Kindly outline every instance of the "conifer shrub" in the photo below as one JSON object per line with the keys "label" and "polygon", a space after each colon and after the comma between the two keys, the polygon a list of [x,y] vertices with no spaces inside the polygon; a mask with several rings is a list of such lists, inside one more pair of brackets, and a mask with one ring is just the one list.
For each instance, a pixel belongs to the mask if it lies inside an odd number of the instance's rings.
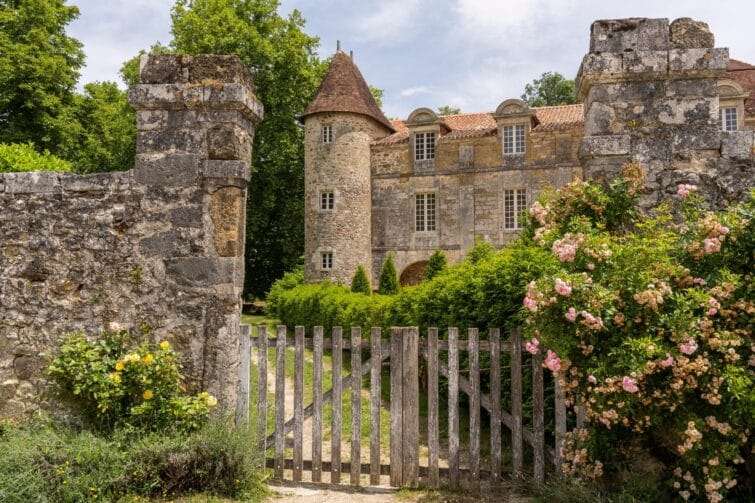
{"label": "conifer shrub", "polygon": [[368,295],[372,295],[371,286],[365,270],[363,266],[359,265],[352,279],[351,284],[351,291],[355,293],[360,293]]}
{"label": "conifer shrub", "polygon": [[382,266],[380,275],[378,293],[384,295],[392,295],[398,293],[399,289],[399,283],[396,268],[391,254],[389,253]]}
{"label": "conifer shrub", "polygon": [[425,272],[424,280],[430,280],[442,272],[446,270],[447,266],[447,260],[445,254],[440,250],[436,250],[430,257]]}

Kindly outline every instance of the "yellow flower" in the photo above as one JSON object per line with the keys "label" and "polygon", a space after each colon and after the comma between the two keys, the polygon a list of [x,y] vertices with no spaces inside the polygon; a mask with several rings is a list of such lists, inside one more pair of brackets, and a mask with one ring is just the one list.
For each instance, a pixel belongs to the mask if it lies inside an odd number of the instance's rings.
{"label": "yellow flower", "polygon": [[153,356],[150,352],[149,354],[146,354],[142,359],[143,363],[146,364],[151,364],[153,361]]}
{"label": "yellow flower", "polygon": [[117,363],[116,361],[115,370],[117,371],[121,371],[123,370],[125,366],[123,362],[119,361]]}
{"label": "yellow flower", "polygon": [[159,346],[162,350],[166,350],[170,349],[170,343],[167,341],[162,341]]}
{"label": "yellow flower", "polygon": [[150,390],[146,390],[143,394],[143,398],[146,400],[151,400],[153,397],[154,396],[152,391]]}
{"label": "yellow flower", "polygon": [[109,376],[110,380],[117,385],[121,384],[121,375],[118,373],[111,373]]}
{"label": "yellow flower", "polygon": [[140,359],[138,355],[139,354],[131,353],[125,356],[123,361],[126,363],[138,362]]}
{"label": "yellow flower", "polygon": [[210,407],[215,407],[217,404],[217,399],[213,396],[208,394],[206,398],[205,399],[206,404]]}

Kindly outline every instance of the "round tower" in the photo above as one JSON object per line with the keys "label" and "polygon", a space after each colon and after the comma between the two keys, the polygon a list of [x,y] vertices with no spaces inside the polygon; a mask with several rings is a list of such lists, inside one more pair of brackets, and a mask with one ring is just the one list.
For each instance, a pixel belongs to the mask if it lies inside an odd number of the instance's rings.
{"label": "round tower", "polygon": [[348,285],[359,264],[363,266],[369,277],[372,269],[371,254],[371,184],[370,145],[372,141],[395,131],[379,109],[363,77],[348,55],[338,50],[334,56],[327,73],[314,99],[301,116],[305,130],[305,279],[310,282],[327,278]]}

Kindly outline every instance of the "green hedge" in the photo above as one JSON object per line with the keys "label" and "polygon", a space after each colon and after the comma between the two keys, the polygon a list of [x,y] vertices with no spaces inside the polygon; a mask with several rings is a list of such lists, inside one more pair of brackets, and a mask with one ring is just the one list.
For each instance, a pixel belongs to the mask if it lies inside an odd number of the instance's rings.
{"label": "green hedge", "polygon": [[43,171],[68,172],[72,171],[72,167],[70,163],[51,154],[47,151],[40,153],[36,151],[32,143],[26,144],[0,144],[0,173],[20,172]]}

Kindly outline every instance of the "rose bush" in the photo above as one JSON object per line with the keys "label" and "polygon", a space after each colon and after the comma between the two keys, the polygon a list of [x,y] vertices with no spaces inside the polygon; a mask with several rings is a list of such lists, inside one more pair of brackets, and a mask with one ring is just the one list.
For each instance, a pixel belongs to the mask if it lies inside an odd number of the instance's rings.
{"label": "rose bush", "polygon": [[754,382],[755,350],[752,331],[755,315],[753,272],[755,241],[755,206],[751,200],[720,212],[708,211],[702,197],[693,185],[680,185],[675,199],[656,208],[650,216],[641,216],[634,206],[642,183],[639,166],[628,165],[620,178],[604,188],[592,183],[576,182],[544,197],[532,207],[524,240],[551,252],[560,261],[560,270],[529,283],[521,310],[527,314],[528,351],[543,351],[545,365],[557,374],[570,402],[584,405],[588,421],[586,428],[568,435],[564,445],[564,472],[579,478],[616,477],[622,465],[631,462],[638,449],[653,453],[665,465],[668,484],[677,497],[717,502],[727,498],[747,498],[752,484],[752,429],[755,406]]}

